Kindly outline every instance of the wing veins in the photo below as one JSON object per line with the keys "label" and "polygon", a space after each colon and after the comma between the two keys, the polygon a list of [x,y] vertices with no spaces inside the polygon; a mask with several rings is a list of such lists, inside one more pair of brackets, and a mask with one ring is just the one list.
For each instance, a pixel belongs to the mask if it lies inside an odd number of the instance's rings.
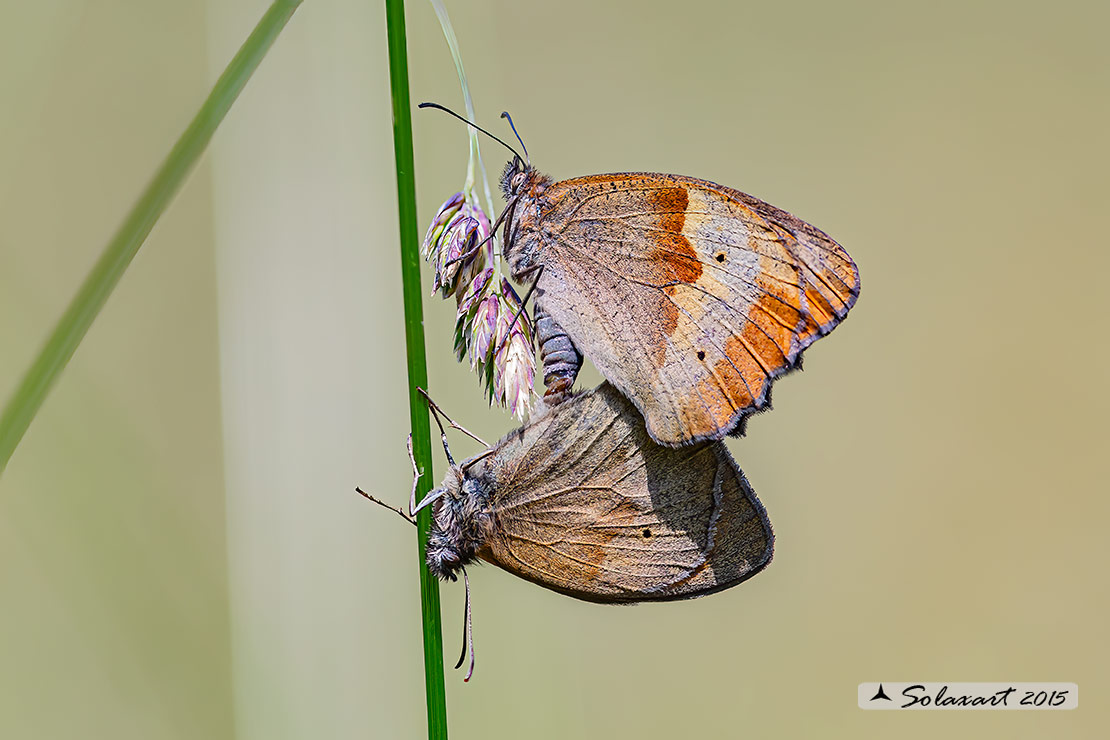
{"label": "wing veins", "polygon": [[[745,385],[749,396],[757,409],[760,405],[756,396],[753,392],[744,373],[738,368],[722,347],[710,338],[707,332],[692,316],[688,311],[674,303],[677,310],[681,312],[697,329],[701,331],[704,338],[708,339],[710,343],[730,364]],[[745,407],[738,407],[731,397],[714,367],[710,373],[721,387],[722,393],[734,411],[743,411]],[[745,348],[751,356],[751,351],[741,336]],[[762,367],[762,363],[753,356],[757,363]],[[731,336],[736,336],[734,330]]]}
{"label": "wing veins", "polygon": [[[791,347],[783,349],[775,339],[769,335],[761,325],[747,317],[742,317],[743,321],[751,323],[756,326],[779,351],[788,362],[792,360],[791,353],[803,351],[804,347],[795,350]],[[751,304],[755,306],[781,326],[790,332],[793,339],[799,340],[798,344],[801,345],[799,334],[796,327],[788,326],[777,316],[756,302]],[[732,308],[729,304],[718,296],[705,290],[699,286],[687,283],[674,283],[674,285],[686,285],[721,303],[727,309]],[[722,322],[731,333],[736,334],[737,328],[726,325]],[[799,308],[790,306],[784,302],[782,303],[805,316]],[[805,322],[800,322],[803,326]]]}
{"label": "wing veins", "polygon": [[[707,236],[699,235],[696,239],[723,247],[750,252],[769,259],[780,264],[795,268],[800,264],[812,271],[811,267],[803,260],[799,259],[784,243],[784,250],[792,259],[788,260],[778,256],[761,251],[753,250],[745,246]],[[675,234],[676,232],[656,227],[626,224],[629,229],[636,230],[648,230],[657,231],[668,234]],[[619,239],[591,236],[590,239],[597,241],[608,241],[622,244],[625,242]],[[582,251],[569,242],[565,242],[571,250]],[[636,257],[639,255],[627,254],[621,256]],[[671,250],[663,250],[675,254],[680,254]]]}
{"label": "wing veins", "polygon": [[[589,259],[602,268],[628,283],[658,290],[658,286],[631,279],[619,273],[609,265],[599,260],[589,253],[585,253]],[[672,410],[676,412],[676,418],[682,419],[679,405],[675,403],[674,397],[669,387],[664,385],[659,387],[666,393],[666,399]],[[696,383],[688,383],[688,387],[692,386],[696,391],[706,418],[714,419],[712,412],[698,388]],[[688,381],[691,380],[688,367],[683,364],[683,371],[686,375]],[[592,303],[592,296],[588,290],[583,292]],[[598,306],[594,302],[595,312]],[[601,311],[597,315],[604,315]]]}
{"label": "wing veins", "polygon": [[[697,260],[702,267],[709,266],[764,294],[771,296],[783,304],[794,310],[799,308],[790,305],[777,296],[765,290],[755,282],[746,279],[738,273],[730,272],[719,266],[711,265],[707,261]],[[621,253],[611,249],[610,254],[631,260],[636,260],[648,262],[651,258],[645,254]],[[762,274],[776,281],[800,290],[804,287],[801,283],[791,282],[771,273],[761,272]],[[608,268],[615,274],[619,274],[603,262],[596,258],[590,251],[573,247],[569,248]],[[622,274],[621,278],[627,282],[643,285],[647,287],[658,288],[661,286],[636,280]],[[591,237],[592,241],[622,244],[626,242],[619,239],[599,237]],[[774,260],[788,266],[797,267],[792,263],[770,257]],[[742,249],[733,245],[721,243],[725,246]],[[668,252],[677,256],[677,252]]]}
{"label": "wing veins", "polygon": [[[634,571],[621,570],[609,565],[591,562],[582,558],[576,557],[566,552],[554,550],[559,556],[590,569],[595,569],[620,575],[630,575],[637,577]],[[550,547],[551,543],[559,542],[572,545],[577,544],[587,546],[600,546],[595,542],[589,542],[569,540],[554,540],[550,543],[517,535],[509,535],[514,539],[548,549],[555,549]],[[702,560],[692,565],[676,562],[652,561],[651,565],[659,564],[686,571],[674,581],[663,584],[668,585],[674,582],[680,582],[687,572],[701,565]],[[611,545],[606,544],[599,547],[617,549]],[[700,552],[700,548],[695,545],[689,549]]]}
{"label": "wing veins", "polygon": [[[660,287],[655,285],[631,278],[616,272],[612,267],[597,258],[588,252],[581,252],[600,267],[605,269],[629,283],[636,285],[661,291]],[[760,367],[764,369],[764,373],[767,379],[772,380],[782,374],[783,368],[776,368],[774,373],[768,371],[761,360],[752,351],[746,340],[742,336],[737,333],[736,329],[732,329],[732,336],[738,337],[743,343],[750,356],[755,360]],[[753,400],[754,408],[760,408],[763,404],[752,392],[750,385],[745,377],[743,372],[736,366],[724,351],[722,346],[713,342],[713,346],[728,360],[730,364],[745,384],[749,395]],[[694,326],[701,330],[704,336],[708,336],[702,326],[696,321],[692,317],[689,312],[679,306],[668,295],[667,297],[674,306],[688,318]],[[765,329],[755,322],[751,322],[765,335],[772,344],[782,352],[782,349],[776,341],[768,335]],[[713,418],[712,413],[705,401],[704,397],[697,391],[703,408],[710,418]],[[795,338],[800,339],[798,332],[794,327],[787,327],[779,321],[780,325],[789,330]],[[792,309],[801,313],[800,308],[791,306],[772,294],[763,291],[766,295],[770,295]],[[732,400],[725,391],[724,395],[735,411],[741,411]],[[705,295],[710,295],[727,307],[729,306],[719,297],[705,291]],[[668,388],[668,399],[671,403],[671,407],[677,411],[678,407],[674,405],[673,398],[670,394]],[[686,374],[687,380],[691,380],[689,374],[687,367],[683,364],[683,370]],[[797,352],[801,352],[808,345],[802,346],[800,340]],[[721,380],[715,373],[711,373],[720,386]],[[792,348],[788,351],[796,357],[795,350]],[[697,383],[688,384],[697,390]],[[766,389],[766,384],[760,395],[761,399]],[[783,353],[784,358],[791,359],[784,351]],[[684,285],[691,285],[688,283],[681,283]],[[750,319],[745,318],[744,321],[750,321]],[[769,314],[773,317],[777,319],[773,314]]]}

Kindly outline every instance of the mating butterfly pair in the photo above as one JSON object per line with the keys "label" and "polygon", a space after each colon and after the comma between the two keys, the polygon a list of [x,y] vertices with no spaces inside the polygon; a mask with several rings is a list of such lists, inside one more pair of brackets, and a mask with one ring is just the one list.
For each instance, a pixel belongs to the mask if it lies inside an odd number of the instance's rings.
{"label": "mating butterfly pair", "polygon": [[[438,577],[450,579],[478,558],[545,587],[588,601],[615,603],[692,598],[731,587],[760,571],[771,559],[774,537],[764,509],[720,439],[742,430],[745,418],[769,405],[771,381],[798,366],[803,350],[846,318],[859,293],[859,274],[848,253],[822,231],[752,196],[702,180],[666,174],[610,174],[554,182],[515,155],[504,172],[503,252],[517,281],[534,274],[536,334],[544,364],[545,408],[532,420],[480,454],[451,468],[444,482],[409,513],[433,504],[433,522],[427,545],[427,565]],[[585,355],[608,381],[586,394],[570,392]]]}
{"label": "mating butterfly pair", "polygon": [[[803,350],[843,320],[859,295],[859,273],[846,251],[820,230],[749,195],[701,180],[661,174],[612,174],[554,182],[517,157],[504,170],[504,253],[516,280],[535,272],[536,327],[550,409],[475,459],[453,467],[444,484],[424,501],[437,501],[427,563],[438,576],[447,577],[478,557],[544,586],[586,600],[612,602],[689,598],[729,587],[754,574],[770,560],[773,537],[764,510],[720,440],[768,403],[772,380],[798,365]],[[569,395],[584,354],[609,381],[588,394]]]}

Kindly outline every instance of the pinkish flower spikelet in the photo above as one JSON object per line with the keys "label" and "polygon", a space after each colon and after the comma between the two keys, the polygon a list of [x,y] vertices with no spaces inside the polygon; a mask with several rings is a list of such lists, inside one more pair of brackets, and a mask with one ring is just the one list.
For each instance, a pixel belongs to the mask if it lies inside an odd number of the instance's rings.
{"label": "pinkish flower spikelet", "polygon": [[464,196],[461,192],[453,195],[439,208],[427,232],[422,245],[421,253],[425,260],[431,260],[434,253],[438,251],[440,238],[445,228],[459,211],[464,201]]}
{"label": "pinkish flower spikelet", "polygon": [[472,197],[457,192],[441,206],[427,231],[422,248],[423,255],[434,267],[433,293],[440,292],[445,298],[454,294],[457,302],[454,348],[459,361],[469,355],[472,368],[480,375],[491,401],[507,407],[515,415],[521,418],[530,410],[535,371],[531,319],[521,308],[521,300],[509,282],[501,274],[496,239],[491,237],[491,221]]}
{"label": "pinkish flower spikelet", "polygon": [[478,363],[484,363],[489,361],[490,346],[497,334],[500,307],[498,297],[492,294],[482,302],[477,311],[473,324],[473,339],[470,350],[472,361],[472,367],[476,367]]}
{"label": "pinkish flower spikelet", "polygon": [[522,418],[530,409],[531,396],[534,380],[534,358],[530,341],[526,341],[523,333],[514,328],[508,342],[505,346],[503,361],[499,362],[501,381],[498,385],[502,388],[502,396],[512,415]]}

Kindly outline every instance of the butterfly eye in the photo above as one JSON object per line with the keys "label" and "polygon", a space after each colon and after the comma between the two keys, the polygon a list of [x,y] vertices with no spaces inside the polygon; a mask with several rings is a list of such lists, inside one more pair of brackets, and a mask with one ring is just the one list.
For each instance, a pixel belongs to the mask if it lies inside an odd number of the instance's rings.
{"label": "butterfly eye", "polygon": [[522,170],[513,175],[510,183],[511,189],[515,191],[520,188],[525,178],[525,174]]}

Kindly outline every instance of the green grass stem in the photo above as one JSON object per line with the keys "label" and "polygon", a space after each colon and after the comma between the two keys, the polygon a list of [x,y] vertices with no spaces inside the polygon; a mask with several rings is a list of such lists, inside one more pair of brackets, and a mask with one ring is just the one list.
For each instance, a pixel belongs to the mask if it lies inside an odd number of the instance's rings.
{"label": "green grass stem", "polygon": [[[407,354],[409,403],[414,457],[422,473],[417,491],[417,500],[421,499],[432,487],[431,447],[428,409],[417,388],[427,388],[427,377],[418,240],[410,98],[408,80],[404,0],[386,0],[387,27],[398,200],[404,315]],[[425,507],[418,516],[419,559],[417,564],[420,576],[426,694],[428,717],[428,735],[431,740],[447,740],[447,728],[442,639],[438,583],[426,566],[424,549],[430,521],[430,507]]]}
{"label": "green grass stem", "polygon": [[0,418],[0,475],[4,469],[45,399],[153,227],[172,200],[234,102],[302,0],[275,0],[217,81],[209,95],[106,247],[6,405]]}

